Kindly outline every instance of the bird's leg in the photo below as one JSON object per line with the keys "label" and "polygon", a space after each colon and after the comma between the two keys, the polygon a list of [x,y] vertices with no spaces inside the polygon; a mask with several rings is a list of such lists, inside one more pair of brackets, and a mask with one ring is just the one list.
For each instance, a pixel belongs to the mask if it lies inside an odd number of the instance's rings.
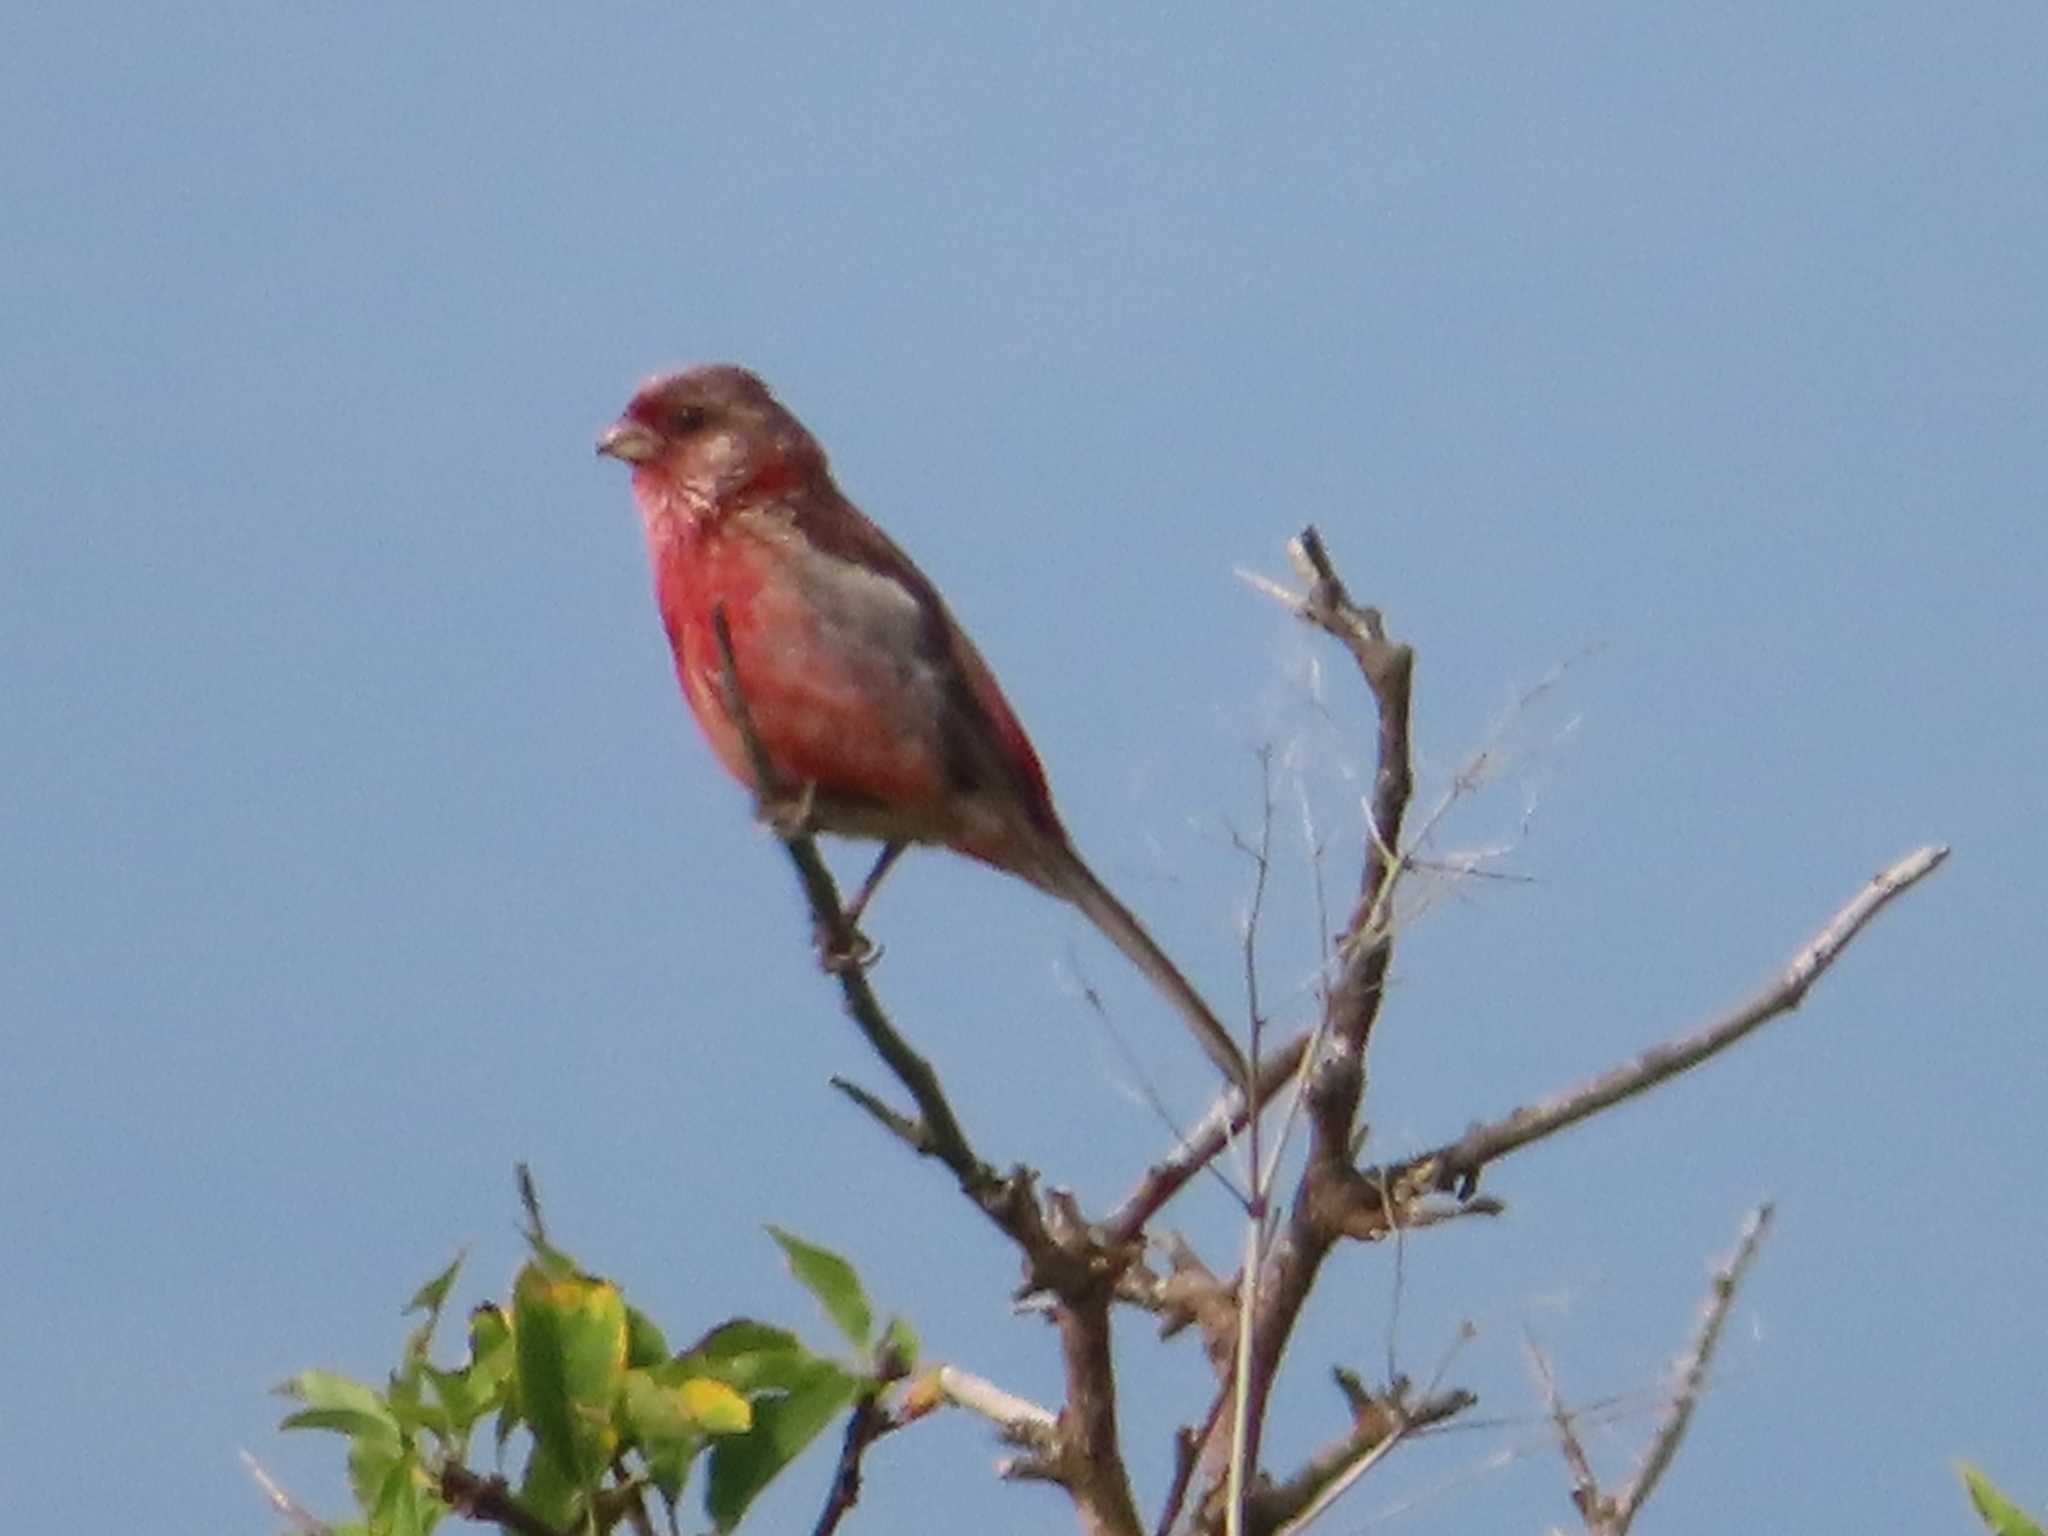
{"label": "bird's leg", "polygon": [[[844,910],[842,926],[837,934],[821,921],[814,925],[814,943],[818,951],[822,968],[829,972],[868,966],[876,956],[876,948],[856,927],[859,913],[893,855],[885,848],[885,858],[870,875],[852,906]],[[818,830],[814,817],[817,787],[813,780],[793,794],[778,788],[756,793],[756,817],[787,843]]]}
{"label": "bird's leg", "polygon": [[870,872],[852,900],[844,909],[849,928],[857,926],[860,917],[878,889],[883,879],[908,846],[903,840],[885,842]]}
{"label": "bird's leg", "polygon": [[813,814],[817,785],[813,781],[806,783],[800,791],[793,794],[780,790],[759,794],[756,803],[756,817],[786,842],[814,830]]}
{"label": "bird's leg", "polygon": [[851,943],[842,947],[821,924],[815,936],[823,967],[830,972],[848,966],[865,968],[879,958],[880,951],[858,929],[858,921],[886,874],[908,846],[904,841],[886,842],[872,869],[852,899],[843,910],[843,932],[850,936]]}
{"label": "bird's leg", "polygon": [[858,928],[859,920],[887,872],[908,845],[903,841],[886,842],[872,869],[852,899],[842,910],[842,933],[851,940],[844,944],[820,922],[813,935],[824,968],[830,973],[848,967],[866,968],[879,958],[880,951]]}

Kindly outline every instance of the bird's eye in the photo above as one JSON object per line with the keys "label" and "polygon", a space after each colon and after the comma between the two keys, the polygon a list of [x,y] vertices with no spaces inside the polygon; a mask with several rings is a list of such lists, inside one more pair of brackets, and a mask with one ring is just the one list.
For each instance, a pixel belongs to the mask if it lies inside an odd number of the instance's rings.
{"label": "bird's eye", "polygon": [[698,404],[681,404],[672,408],[668,425],[669,435],[676,437],[686,436],[702,428],[710,418],[708,408]]}

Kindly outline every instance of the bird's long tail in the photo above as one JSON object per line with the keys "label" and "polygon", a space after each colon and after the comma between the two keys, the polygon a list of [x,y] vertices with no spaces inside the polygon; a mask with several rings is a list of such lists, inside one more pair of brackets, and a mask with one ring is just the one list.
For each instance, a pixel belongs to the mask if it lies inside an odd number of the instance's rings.
{"label": "bird's long tail", "polygon": [[1205,1053],[1230,1082],[1249,1092],[1249,1071],[1245,1058],[1221,1022],[1134,915],[1102,883],[1068,845],[1045,850],[1042,885],[1072,903],[1102,932],[1173,1005]]}

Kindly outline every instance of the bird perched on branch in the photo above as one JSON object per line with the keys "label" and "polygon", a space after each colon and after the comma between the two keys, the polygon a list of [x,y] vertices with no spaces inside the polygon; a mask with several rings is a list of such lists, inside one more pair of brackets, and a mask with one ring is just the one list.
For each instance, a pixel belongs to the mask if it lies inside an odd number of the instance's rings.
{"label": "bird perched on branch", "polygon": [[839,491],[816,438],[745,368],[719,365],[688,369],[647,382],[598,442],[598,451],[628,462],[653,566],[657,599],[685,697],[716,755],[731,774],[761,795],[747,746],[728,706],[718,616],[729,634],[738,693],[777,786],[798,797],[812,827],[883,844],[874,870],[847,910],[855,920],[894,859],[911,843],[945,846],[1016,876],[1075,905],[1173,1004],[1216,1067],[1235,1083],[1245,1082],[1245,1061],[1226,1030],[1149,934],[1081,860],[1055,812],[1038,756],[985,662],[913,560]]}

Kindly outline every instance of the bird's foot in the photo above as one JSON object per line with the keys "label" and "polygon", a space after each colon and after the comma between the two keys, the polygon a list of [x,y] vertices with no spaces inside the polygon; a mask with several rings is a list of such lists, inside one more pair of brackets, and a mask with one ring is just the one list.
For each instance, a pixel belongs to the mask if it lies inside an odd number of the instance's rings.
{"label": "bird's foot", "polygon": [[814,942],[822,969],[829,974],[838,975],[850,972],[865,972],[881,959],[883,951],[848,920],[837,932],[829,925],[821,921],[814,925]]}

